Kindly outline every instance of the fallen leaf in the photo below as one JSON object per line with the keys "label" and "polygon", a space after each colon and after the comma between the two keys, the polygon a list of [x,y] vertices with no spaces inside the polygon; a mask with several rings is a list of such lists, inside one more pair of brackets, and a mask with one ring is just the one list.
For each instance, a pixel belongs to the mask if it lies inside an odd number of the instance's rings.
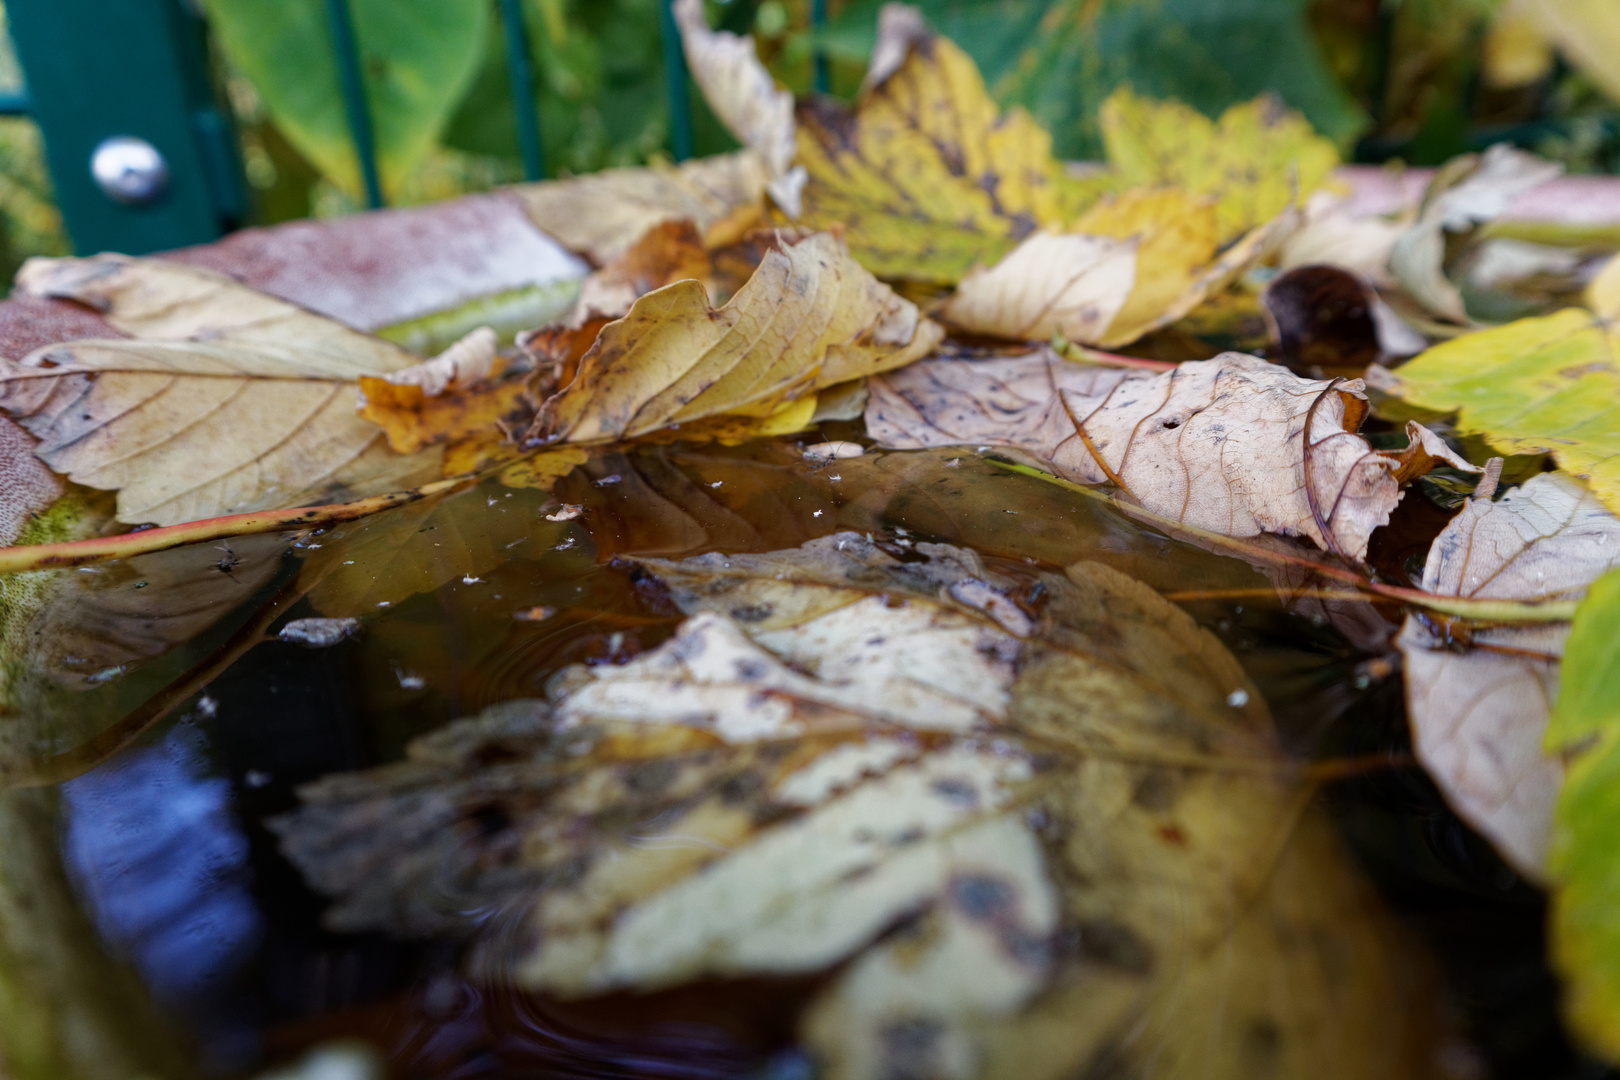
{"label": "fallen leaf", "polygon": [[165,525],[252,510],[336,500],[362,492],[404,487],[438,471],[437,453],[402,457],[389,453],[379,430],[353,414],[354,379],[385,374],[413,364],[412,355],[395,346],[236,283],[213,272],[161,261],[99,256],[80,260],[33,260],[19,275],[18,288],[31,295],[59,296],[90,305],[132,339],[85,340],[41,348],[19,362],[0,360],[0,405],[41,441],[34,451],[54,470],[85,486],[117,491],[119,521]]}
{"label": "fallen leaf", "polygon": [[895,21],[875,52],[883,56],[903,51],[905,58],[886,78],[864,90],[853,110],[826,97],[801,102],[798,111],[799,159],[810,175],[804,189],[802,223],[813,228],[846,225],[852,253],[867,268],[884,278],[939,282],[958,282],[976,265],[991,265],[1040,227],[1061,229],[1087,198],[1080,185],[1068,179],[1052,155],[1050,136],[1019,108],[1002,114],[987,93],[973,61],[947,39]]}
{"label": "fallen leaf", "polygon": [[[828,1077],[1062,1077],[1107,1064],[1135,1068],[1168,1052],[1187,1076],[1212,1059],[1235,1063],[1220,1075],[1248,1076],[1254,1024],[1266,1027],[1266,1061],[1283,1075],[1426,1076],[1433,1030],[1425,990],[1409,981],[1411,953],[1320,819],[1302,810],[1305,782],[1279,758],[1264,707],[1232,657],[1189,617],[1137,582],[1094,563],[1010,578],[966,550],[922,543],[904,563],[850,532],[786,551],[645,563],[638,573],[690,616],[669,642],[624,664],[571,669],[555,678],[552,702],[511,702],[415,742],[406,762],[306,787],[303,808],[272,823],[288,855],[333,902],[327,920],[334,928],[470,936],[473,972],[568,996],[672,986],[702,978],[833,972],[800,1021],[800,1034]],[[1187,1027],[1230,1001],[1241,1001],[1244,1022]],[[1346,964],[1321,960],[1326,940],[1345,945]]]}
{"label": "fallen leaf", "polygon": [[604,327],[573,382],[543,405],[531,436],[585,443],[637,437],[667,427],[734,413],[763,419],[815,390],[906,364],[930,352],[943,336],[940,328],[860,267],[833,233],[782,235],[751,278],[722,308],[712,308],[702,283],[682,280],[638,299],[624,319]]}
{"label": "fallen leaf", "polygon": [[1620,261],[1611,261],[1589,289],[1588,299],[1596,313],[1574,308],[1465,335],[1433,347],[1397,369],[1388,389],[1414,405],[1441,412],[1457,411],[1456,425],[1463,433],[1484,435],[1492,448],[1505,455],[1550,453],[1563,469],[1588,481],[1594,494],[1612,509],[1620,509],[1620,383],[1613,320],[1620,315]]}
{"label": "fallen leaf", "polygon": [[1483,155],[1466,155],[1448,162],[1436,175],[1424,197],[1418,219],[1395,240],[1389,256],[1389,270],[1402,289],[1428,312],[1461,325],[1471,323],[1460,292],[1445,276],[1447,234],[1466,233],[1502,214],[1516,197],[1560,175],[1564,167],[1503,143],[1491,146]]}
{"label": "fallen leaf", "polygon": [[[1403,655],[1414,750],[1461,817],[1483,833],[1515,868],[1537,882],[1545,879],[1554,802],[1564,770],[1559,760],[1541,750],[1551,702],[1558,697],[1559,664],[1570,629],[1560,624],[1472,629],[1466,638],[1456,640],[1445,626],[1409,615],[1397,642]],[[1441,595],[1526,601],[1578,599],[1594,581],[1620,562],[1620,522],[1581,482],[1560,473],[1545,473],[1508,492],[1500,501],[1470,500],[1434,542],[1424,568],[1422,588]]]}
{"label": "fallen leaf", "polygon": [[940,312],[945,319],[966,331],[1019,340],[1048,340],[1057,334],[1088,345],[1100,342],[1130,296],[1137,271],[1137,240],[1075,234],[1054,235],[1041,229],[1024,239],[1017,247],[989,269],[977,267],[967,273]]}
{"label": "fallen leaf", "polygon": [[738,141],[758,154],[768,177],[767,191],[776,205],[790,218],[799,217],[806,174],[803,166],[794,166],[796,135],[793,94],[777,85],[758,57],[753,39],[709,28],[702,0],[674,0],[672,10],[690,73],[716,117]]}
{"label": "fallen leaf", "polygon": [[358,381],[360,393],[359,417],[381,426],[393,451],[409,454],[437,444],[450,443],[499,430],[498,421],[522,410],[526,376],[500,378],[506,364],[497,357],[495,332],[486,326],[475,330],[434,358],[383,376],[362,376]]}
{"label": "fallen leaf", "polygon": [[1216,122],[1180,102],[1153,102],[1122,87],[1106,99],[1098,116],[1109,162],[1126,187],[1172,186],[1216,200],[1216,231],[1223,244],[1278,217],[1287,207],[1309,196],[1340,162],[1332,143],[1314,133],[1309,123],[1270,94],[1228,108]]}
{"label": "fallen leaf", "polygon": [[1204,270],[1217,259],[1217,221],[1213,200],[1175,188],[1135,189],[1103,200],[1086,212],[1072,227],[1076,233],[1136,240],[1136,266],[1128,300],[1112,319],[1104,333],[1092,339],[1069,336],[1071,340],[1111,348],[1132,342],[1150,330],[1182,316],[1185,296],[1197,287]]}
{"label": "fallen leaf", "polygon": [[1188,362],[1162,374],[1070,363],[1043,349],[1027,356],[977,361],[935,358],[871,381],[866,428],[880,444],[901,449],[954,445],[1006,446],[1022,450],[1079,484],[1116,483],[1146,508],[1188,526],[1241,538],[1270,532],[1307,538],[1320,547],[1357,559],[1365,556],[1370,532],[1385,523],[1400,497],[1397,458],[1374,452],[1356,432],[1368,408],[1359,380],[1324,382],[1301,379],[1282,367],[1242,354],[1228,353],[1209,361]]}
{"label": "fallen leaf", "polygon": [[1373,312],[1378,298],[1368,285],[1352,273],[1330,266],[1308,265],[1285,271],[1270,282],[1262,298],[1272,336],[1273,353],[1277,361],[1300,373],[1315,376],[1344,374],[1358,376],[1382,356]]}
{"label": "fallen leaf", "polygon": [[1612,59],[1620,45],[1620,15],[1613,6],[1600,0],[1539,0],[1535,3],[1514,5],[1514,10],[1530,23],[1585,75],[1602,88],[1611,100],[1620,100],[1620,75],[1616,74]]}
{"label": "fallen leaf", "polygon": [[1579,1038],[1609,1061],[1620,1060],[1620,945],[1613,918],[1620,880],[1613,837],[1620,811],[1620,653],[1620,572],[1612,570],[1594,582],[1576,614],[1567,642],[1561,686],[1546,732],[1546,750],[1567,760],[1567,773],[1558,799],[1550,870],[1556,887],[1551,924],[1552,952],[1563,979],[1563,1010]]}
{"label": "fallen leaf", "polygon": [[673,166],[666,165],[605,170],[575,178],[522,185],[512,188],[523,200],[529,216],[540,229],[602,267],[622,255],[651,228],[667,220],[691,220],[708,241],[718,244],[737,238],[760,223],[767,180],[766,168],[758,155],[748,150],[729,154],[696,159]]}

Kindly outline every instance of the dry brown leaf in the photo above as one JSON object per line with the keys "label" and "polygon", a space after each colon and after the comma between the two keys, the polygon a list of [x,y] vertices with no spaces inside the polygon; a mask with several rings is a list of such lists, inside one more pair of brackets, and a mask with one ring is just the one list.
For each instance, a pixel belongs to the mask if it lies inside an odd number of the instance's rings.
{"label": "dry brown leaf", "polygon": [[438,356],[385,376],[363,376],[358,380],[360,395],[359,416],[383,428],[391,448],[400,453],[414,453],[426,447],[480,437],[500,430],[499,422],[515,412],[521,413],[525,384],[524,376],[501,378],[506,365],[496,354],[496,332],[484,326],[471,332]]}
{"label": "dry brown leaf", "polygon": [[578,377],[543,406],[532,434],[542,438],[584,443],[635,437],[675,425],[734,413],[764,419],[818,389],[904,365],[931,351],[944,332],[856,263],[836,234],[782,234],[749,280],[723,307],[713,309],[701,282],[682,280],[638,299],[624,319],[605,326],[591,350],[580,360]]}
{"label": "dry brown leaf", "polygon": [[389,453],[380,430],[354,415],[354,380],[363,375],[383,375],[410,366],[416,359],[404,350],[205,270],[159,261],[102,255],[88,260],[33,260],[19,277],[19,288],[34,295],[60,296],[91,305],[132,339],[87,340],[42,348],[20,362],[0,361],[0,404],[41,441],[35,451],[52,468],[89,487],[118,491],[118,520],[168,524],[406,486],[438,473],[438,454],[403,457]]}
{"label": "dry brown leaf", "polygon": [[1044,349],[1028,356],[980,361],[936,358],[871,381],[867,431],[883,445],[904,449],[962,444],[1014,447],[1044,461],[1068,479],[1087,484],[1116,483],[1148,509],[1186,525],[1237,538],[1272,533],[1304,537],[1333,552],[1362,559],[1372,531],[1385,523],[1401,496],[1397,459],[1374,452],[1356,432],[1368,410],[1360,381],[1308,381],[1255,357],[1231,353],[1157,374],[1074,364]]}
{"label": "dry brown leaf", "polygon": [[672,7],[690,73],[715,115],[738,141],[758,154],[768,177],[767,190],[775,203],[790,219],[800,216],[801,194],[807,175],[803,166],[794,166],[796,136],[793,93],[779,87],[758,58],[753,38],[709,29],[702,0],[675,0]]}
{"label": "dry brown leaf", "polygon": [[768,180],[766,169],[758,154],[748,150],[693,160],[674,166],[655,166],[606,170],[571,179],[520,185],[512,189],[521,197],[532,220],[549,235],[603,267],[623,254],[651,228],[668,220],[690,219],[713,244],[736,239],[761,222],[763,199]]}
{"label": "dry brown leaf", "polygon": [[[1251,1076],[1253,1025],[1264,1024],[1271,1075],[1352,1078],[1425,1076],[1434,1025],[1423,989],[1409,981],[1411,953],[1320,819],[1300,818],[1304,779],[1281,763],[1264,709],[1233,658],[1189,617],[1137,582],[1093,563],[1015,578],[990,570],[971,551],[922,543],[903,562],[849,532],[787,551],[645,564],[638,574],[691,616],[668,643],[623,665],[571,669],[556,679],[551,704],[512,702],[416,742],[406,763],[327,779],[304,791],[305,808],[274,824],[289,855],[334,902],[332,926],[474,936],[473,969],[567,996],[670,986],[700,978],[832,972],[799,1025],[827,1077],[1052,1080],[1102,1068],[1173,1064],[1168,1076]],[[1228,1001],[1242,1001],[1244,1023],[1191,1025]],[[1322,960],[1322,940],[1353,943],[1344,962]],[[1020,602],[1038,585],[1038,613]]]}
{"label": "dry brown leaf", "polygon": [[[1563,774],[1561,762],[1543,752],[1542,741],[1558,686],[1559,664],[1570,628],[1562,624],[1474,629],[1465,640],[1453,640],[1444,627],[1410,615],[1397,641],[1402,651],[1415,752],[1460,816],[1482,832],[1515,868],[1535,880],[1544,880],[1555,802]],[[1498,502],[1471,500],[1434,542],[1424,569],[1423,589],[1444,595],[1526,601],[1579,599],[1599,576],[1620,564],[1620,522],[1581,482],[1561,473],[1546,473],[1509,492]]]}

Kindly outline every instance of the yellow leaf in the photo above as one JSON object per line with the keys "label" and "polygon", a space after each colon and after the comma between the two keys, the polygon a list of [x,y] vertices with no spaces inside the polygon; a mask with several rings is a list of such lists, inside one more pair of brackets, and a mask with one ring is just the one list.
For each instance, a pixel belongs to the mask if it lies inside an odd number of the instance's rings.
{"label": "yellow leaf", "polygon": [[783,233],[748,282],[722,308],[712,308],[701,282],[682,280],[637,299],[624,319],[608,324],[582,360],[575,380],[542,407],[533,435],[582,443],[637,437],[663,428],[726,414],[767,415],[788,401],[824,387],[904,365],[932,351],[944,332],[855,263],[837,235],[818,233],[803,237]]}
{"label": "yellow leaf", "polygon": [[363,376],[357,381],[362,395],[358,415],[382,427],[393,450],[410,454],[432,445],[455,442],[483,433],[498,430],[497,422],[520,408],[525,387],[521,378],[498,380],[505,363],[496,357],[496,335],[488,327],[476,329],[435,358],[385,376]]}
{"label": "yellow leaf", "polygon": [[1302,200],[1321,184],[1340,160],[1331,142],[1315,134],[1304,119],[1270,95],[1228,108],[1217,123],[1179,102],[1154,102],[1120,88],[1103,103],[1100,118],[1108,159],[1127,186],[1172,185],[1216,199],[1217,231],[1223,243],[1276,217],[1296,199]]}
{"label": "yellow leaf", "polygon": [[1562,468],[1588,482],[1594,494],[1612,510],[1620,510],[1620,339],[1613,322],[1620,312],[1620,270],[1612,261],[1590,287],[1588,298],[1598,309],[1597,315],[1577,307],[1469,334],[1431,348],[1397,370],[1391,390],[1414,405],[1442,412],[1456,411],[1459,430],[1484,435],[1492,447],[1505,455],[1550,453]]}
{"label": "yellow leaf", "polygon": [[1071,340],[1111,347],[1134,341],[1162,319],[1198,282],[1201,270],[1214,260],[1217,248],[1217,215],[1213,200],[1174,188],[1133,190],[1095,205],[1072,227],[1075,232],[1108,237],[1137,238],[1135,279],[1128,299],[1099,338],[1085,339],[1069,335]]}
{"label": "yellow leaf", "polygon": [[865,92],[853,110],[823,98],[801,104],[799,111],[799,160],[810,172],[803,194],[803,225],[820,228],[845,223],[852,253],[871,271],[889,279],[959,282],[975,264],[990,265],[1041,226],[1060,228],[1078,210],[1079,186],[1066,178],[1052,156],[1051,137],[1016,107],[1003,115],[988,95],[974,63],[952,42],[928,33],[907,38],[905,59],[887,78]]}
{"label": "yellow leaf", "polygon": [[1620,102],[1620,72],[1615,63],[1615,57],[1620,54],[1620,6],[1609,0],[1538,0],[1521,8],[1525,17],[1532,21],[1544,37],[1554,43],[1565,56],[1612,99]]}
{"label": "yellow leaf", "polygon": [[1482,73],[1487,85],[1498,88],[1526,87],[1538,82],[1548,74],[1554,63],[1553,51],[1528,4],[1523,2],[1508,2],[1498,13],[1484,41],[1482,59]]}
{"label": "yellow leaf", "polygon": [[34,451],[52,468],[89,487],[118,491],[118,520],[163,525],[410,486],[439,472],[439,452],[405,457],[388,452],[382,432],[354,414],[355,378],[409,367],[415,358],[401,348],[237,283],[223,275],[176,263],[106,255],[84,260],[32,261],[18,277],[24,294],[61,296],[94,306],[133,339],[83,340],[42,348],[19,362],[0,361],[0,404],[41,441]]}

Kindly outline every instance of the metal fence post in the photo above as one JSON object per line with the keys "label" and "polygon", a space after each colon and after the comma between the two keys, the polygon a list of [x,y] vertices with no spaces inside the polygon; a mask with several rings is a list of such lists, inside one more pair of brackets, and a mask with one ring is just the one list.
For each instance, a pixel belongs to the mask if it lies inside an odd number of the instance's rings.
{"label": "metal fence post", "polygon": [[8,113],[26,110],[40,123],[57,199],[76,249],[83,253],[112,250],[135,254],[214,240],[246,217],[246,194],[235,137],[226,114],[216,105],[206,63],[202,24],[179,0],[11,0],[7,7],[11,31],[28,83],[27,98],[5,102]]}
{"label": "metal fence post", "polygon": [[326,0],[333,45],[347,120],[357,156],[360,174],[368,206],[375,209],[384,205],[375,149],[374,129],[365,89],[361,59],[348,0]]}
{"label": "metal fence post", "polygon": [[660,0],[660,15],[667,94],[670,116],[671,148],[676,161],[685,161],[693,156],[694,143],[691,110],[687,81],[687,71],[679,29],[673,14],[673,0]]}

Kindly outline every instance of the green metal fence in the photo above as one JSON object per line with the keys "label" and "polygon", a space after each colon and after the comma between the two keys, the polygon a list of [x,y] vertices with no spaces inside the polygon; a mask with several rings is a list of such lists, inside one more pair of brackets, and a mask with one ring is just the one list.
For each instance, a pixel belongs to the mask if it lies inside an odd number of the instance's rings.
{"label": "green metal fence", "polygon": [[[27,93],[0,97],[0,115],[30,115],[40,126],[59,205],[75,248],[82,253],[109,250],[138,254],[214,240],[246,222],[249,204],[236,134],[209,75],[207,26],[189,0],[11,0],[7,8],[13,40],[27,80]],[[360,53],[348,0],[325,0],[347,123],[357,155],[365,197],[371,208],[384,203]],[[535,97],[537,73],[526,30],[522,0],[496,0],[507,43],[506,60],[524,176],[533,181],[545,176],[544,147]],[[660,12],[670,125],[670,149],[677,161],[692,156],[693,132],[686,68],[668,0]],[[812,0],[812,22],[819,29],[826,17],[825,0]],[[817,89],[826,89],[826,63],[818,54],[814,66]]]}

